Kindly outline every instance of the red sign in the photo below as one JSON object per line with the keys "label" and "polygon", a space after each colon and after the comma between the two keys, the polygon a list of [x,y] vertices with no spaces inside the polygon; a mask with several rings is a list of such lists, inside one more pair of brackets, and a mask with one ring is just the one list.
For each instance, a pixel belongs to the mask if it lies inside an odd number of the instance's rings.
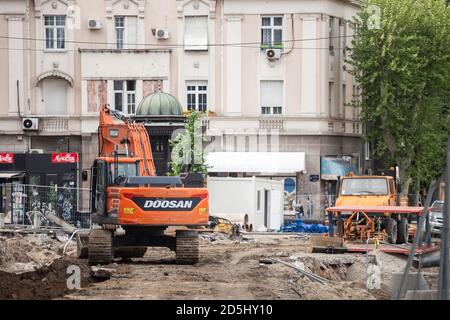
{"label": "red sign", "polygon": [[76,153],[53,153],[52,156],[52,163],[77,163],[78,161],[78,154]]}
{"label": "red sign", "polygon": [[0,153],[0,163],[5,163],[10,164],[14,163],[14,154],[12,153]]}

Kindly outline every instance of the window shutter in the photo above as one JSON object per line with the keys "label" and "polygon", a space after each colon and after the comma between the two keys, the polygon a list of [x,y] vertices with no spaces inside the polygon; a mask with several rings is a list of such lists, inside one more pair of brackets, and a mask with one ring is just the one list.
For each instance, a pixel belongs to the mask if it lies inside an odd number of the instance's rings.
{"label": "window shutter", "polygon": [[261,81],[261,106],[278,106],[283,107],[283,81]]}
{"label": "window shutter", "polygon": [[127,30],[127,38],[126,42],[128,43],[127,48],[132,49],[136,48],[137,40],[137,17],[133,16],[128,16],[127,18],[126,16]]}
{"label": "window shutter", "polygon": [[192,16],[190,17],[185,17],[185,38],[184,40],[185,50],[208,50],[208,35],[207,16]]}
{"label": "window shutter", "polygon": [[43,91],[46,114],[51,115],[67,115],[67,81],[60,79],[45,79],[43,83]]}

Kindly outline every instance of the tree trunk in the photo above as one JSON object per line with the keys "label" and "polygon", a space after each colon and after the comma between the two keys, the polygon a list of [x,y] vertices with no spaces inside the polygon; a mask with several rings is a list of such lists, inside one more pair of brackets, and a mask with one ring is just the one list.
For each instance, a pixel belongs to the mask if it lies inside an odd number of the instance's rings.
{"label": "tree trunk", "polygon": [[408,193],[409,195],[410,179],[410,173],[406,170],[400,165],[399,164],[400,168],[401,190],[400,197],[400,203],[403,204],[409,204]]}

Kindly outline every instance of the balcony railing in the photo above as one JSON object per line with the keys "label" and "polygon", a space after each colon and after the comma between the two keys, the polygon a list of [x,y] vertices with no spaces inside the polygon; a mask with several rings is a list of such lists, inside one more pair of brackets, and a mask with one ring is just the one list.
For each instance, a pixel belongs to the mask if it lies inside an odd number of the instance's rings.
{"label": "balcony railing", "polygon": [[40,121],[41,130],[47,132],[63,132],[68,131],[69,127],[69,119],[67,118],[41,118]]}
{"label": "balcony railing", "polygon": [[283,119],[262,119],[260,120],[259,121],[259,129],[270,130],[275,130],[284,131],[285,127],[285,124]]}

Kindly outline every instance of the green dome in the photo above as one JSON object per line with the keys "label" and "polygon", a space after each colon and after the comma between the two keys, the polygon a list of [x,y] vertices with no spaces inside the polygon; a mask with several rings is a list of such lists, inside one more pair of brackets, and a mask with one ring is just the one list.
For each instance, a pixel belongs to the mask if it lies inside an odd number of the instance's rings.
{"label": "green dome", "polygon": [[170,94],[159,91],[156,91],[142,99],[137,108],[136,113],[137,116],[158,115],[183,115],[183,110],[181,105],[177,98]]}

